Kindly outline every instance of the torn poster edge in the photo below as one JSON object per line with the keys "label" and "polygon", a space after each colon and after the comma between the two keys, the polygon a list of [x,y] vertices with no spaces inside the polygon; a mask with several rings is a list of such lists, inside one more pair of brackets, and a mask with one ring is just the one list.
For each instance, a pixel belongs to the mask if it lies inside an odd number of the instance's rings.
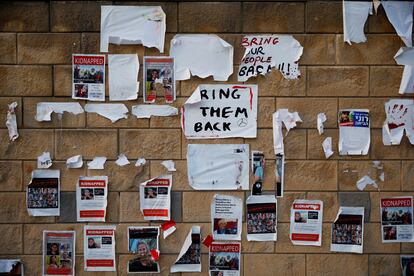
{"label": "torn poster edge", "polygon": [[96,103],[89,103],[85,105],[85,111],[88,113],[95,113],[108,119],[113,123],[121,119],[127,119],[128,117],[127,113],[129,112],[127,107],[123,104],[115,103],[102,104]]}
{"label": "torn poster edge", "polygon": [[15,141],[19,136],[17,124],[17,118],[15,109],[16,109],[18,105],[17,102],[13,102],[9,104],[8,105],[8,109],[6,119],[6,126],[8,130],[9,136],[10,141]]}
{"label": "torn poster edge", "polygon": [[37,103],[37,110],[35,118],[37,122],[46,121],[51,121],[51,115],[53,112],[58,114],[62,114],[65,112],[71,113],[75,115],[76,115],[80,114],[84,112],[84,110],[81,105],[77,102],[41,102]]}
{"label": "torn poster edge", "polygon": [[152,116],[163,117],[170,116],[174,116],[178,115],[178,109],[174,107],[167,105],[133,105],[132,108],[131,113],[134,115],[138,118],[151,118]]}
{"label": "torn poster edge", "polygon": [[[201,227],[199,226],[192,226],[188,234],[187,235],[177,258],[173,265],[169,268],[171,273],[182,272],[201,272],[201,253],[199,257],[200,259],[200,263],[196,264],[177,264],[177,263],[188,250],[192,244],[192,234],[196,234],[200,235],[200,248],[201,246]],[[200,250],[201,252],[201,247]]]}

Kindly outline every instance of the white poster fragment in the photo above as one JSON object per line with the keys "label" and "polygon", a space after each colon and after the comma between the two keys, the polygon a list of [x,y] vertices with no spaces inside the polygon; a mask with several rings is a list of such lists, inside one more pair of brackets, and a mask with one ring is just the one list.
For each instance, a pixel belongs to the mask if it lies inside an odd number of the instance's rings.
{"label": "white poster fragment", "polygon": [[123,166],[130,164],[129,160],[128,159],[124,154],[120,154],[115,162],[117,165],[122,167]]}
{"label": "white poster fragment", "polygon": [[138,158],[135,164],[136,167],[140,167],[146,164],[146,159],[144,158]]}
{"label": "white poster fragment", "polygon": [[213,236],[213,240],[241,240],[242,224],[242,220],[243,204],[242,200],[238,197],[227,195],[222,195],[216,194],[213,198],[211,206],[211,220]]}
{"label": "white poster fragment", "polygon": [[327,119],[326,115],[324,114],[326,113],[319,113],[317,116],[317,128],[319,135],[322,135],[324,132],[324,124],[323,124]]}
{"label": "white poster fragment", "polygon": [[412,47],[412,42],[413,20],[413,15],[414,1],[381,1],[382,6],[383,6],[386,13],[388,19],[393,26],[397,33],[401,38],[407,47]]}
{"label": "white poster fragment", "polygon": [[101,6],[101,23],[100,46],[100,52],[108,52],[109,43],[119,44],[142,44],[147,47],[155,47],[162,53],[164,49],[164,43],[166,27],[166,16],[161,7],[159,6],[125,6],[117,5],[115,6]]}
{"label": "white poster fragment", "polygon": [[128,227],[128,252],[136,254],[134,258],[128,261],[128,265],[127,270],[128,273],[159,273],[160,269],[158,261],[159,255],[159,227]]}
{"label": "white poster fragment", "polygon": [[123,104],[86,104],[85,107],[85,111],[89,113],[96,113],[108,119],[113,123],[121,119],[125,119],[129,116],[127,115],[128,111],[128,108]]}
{"label": "white poster fragment", "polygon": [[363,253],[364,217],[364,207],[340,207],[337,217],[332,225],[331,240],[331,252],[340,252]]}
{"label": "white poster fragment", "polygon": [[292,35],[252,35],[243,37],[241,44],[245,49],[245,52],[240,65],[238,75],[238,82],[246,81],[251,77],[259,74],[266,75],[274,66],[281,72],[284,78],[289,79],[296,79],[300,77],[299,64],[298,62],[303,52],[303,48],[297,40]]}
{"label": "white poster fragment", "polygon": [[399,196],[401,197],[381,198],[380,202],[381,218],[382,243],[405,242],[414,242],[413,210],[413,196]]}
{"label": "white poster fragment", "polygon": [[241,244],[237,242],[213,242],[209,248],[209,276],[240,276],[241,256]]}
{"label": "white poster fragment", "polygon": [[105,55],[98,55],[76,54],[72,54],[72,99],[78,99],[96,101],[105,101]]}
{"label": "white poster fragment", "polygon": [[319,200],[295,200],[291,208],[290,223],[290,239],[294,245],[302,245],[321,246],[322,238],[323,207],[323,202]]}
{"label": "white poster fragment", "polygon": [[30,216],[60,216],[60,170],[34,170],[32,173],[32,179],[27,188],[26,195],[27,205],[27,209]]}
{"label": "white poster fragment", "polygon": [[253,195],[248,197],[246,202],[247,214],[247,241],[277,241],[277,201],[275,195]]}
{"label": "white poster fragment", "polygon": [[101,222],[105,222],[107,204],[108,186],[108,176],[80,176],[76,188],[76,195],[77,217],[78,222],[88,221]]}
{"label": "white poster fragment", "polygon": [[152,116],[164,117],[169,116],[173,116],[178,115],[178,109],[174,107],[167,105],[136,105],[132,106],[132,114],[136,116],[138,118],[149,118]]}
{"label": "white poster fragment", "polygon": [[75,247],[76,231],[43,231],[43,255],[42,276],[75,276],[75,262],[76,258],[75,253]]}
{"label": "white poster fragment", "polygon": [[171,273],[182,272],[201,272],[201,235],[200,226],[192,226],[186,238],[178,256],[174,264],[171,266],[170,271]]}
{"label": "white poster fragment", "polygon": [[393,99],[385,103],[386,120],[384,123],[382,130],[383,144],[386,145],[399,145],[404,135],[404,131],[409,139],[411,144],[414,144],[414,101],[410,99]]}
{"label": "white poster fragment", "polygon": [[358,189],[359,190],[361,191],[365,189],[367,185],[372,185],[373,187],[378,189],[378,185],[375,180],[373,180],[369,175],[365,175],[357,181],[356,185]]}
{"label": "white poster fragment", "polygon": [[414,271],[414,255],[401,255],[400,257],[400,261],[402,276],[409,276],[413,275]]}
{"label": "white poster fragment", "polygon": [[67,159],[66,163],[66,167],[69,169],[81,168],[83,166],[83,162],[82,155],[76,155]]}
{"label": "white poster fragment", "polygon": [[327,159],[335,153],[332,150],[332,137],[328,137],[323,141],[322,146],[326,159]]}
{"label": "white poster fragment", "polygon": [[214,85],[199,85],[181,109],[182,113],[181,122],[184,134],[187,139],[225,138],[234,137],[255,138],[257,131],[257,110],[258,94],[257,85],[240,85],[216,84]]}
{"label": "white poster fragment", "polygon": [[93,157],[95,158],[91,161],[87,163],[88,169],[101,170],[103,170],[107,159],[106,157]]}
{"label": "white poster fragment", "polygon": [[9,275],[20,276],[24,276],[24,268],[23,264],[20,259],[0,259],[0,275],[5,275],[5,276]]}
{"label": "white poster fragment", "polygon": [[140,194],[140,209],[143,215],[145,220],[159,220],[166,221],[170,220],[171,214],[171,197],[172,179],[172,175],[163,175],[158,177],[157,177],[140,184],[139,190]]}
{"label": "white poster fragment", "polygon": [[109,97],[110,101],[136,100],[138,96],[139,82],[137,81],[139,70],[139,62],[137,54],[118,54],[116,55],[108,55],[108,62],[109,84]]}
{"label": "white poster fragment", "polygon": [[346,109],[344,110],[340,110],[338,118],[339,128],[339,142],[338,146],[340,155],[367,155],[369,150],[370,144],[370,121],[369,110],[365,109]]}
{"label": "white poster fragment", "polygon": [[115,238],[115,234],[116,226],[100,226],[84,225],[84,271],[116,271]]}
{"label": "white poster fragment", "polygon": [[187,150],[187,162],[189,185],[196,190],[249,190],[249,144],[189,144]]}
{"label": "white poster fragment", "polygon": [[400,65],[404,65],[404,68],[402,78],[400,85],[399,92],[401,94],[405,94],[405,93],[409,94],[414,93],[414,48],[412,47],[401,47],[394,57],[396,61],[396,63]]}
{"label": "white poster fragment", "polygon": [[166,161],[162,161],[161,164],[162,165],[170,172],[172,172],[176,171],[175,164],[173,160],[164,160]]}
{"label": "white poster fragment", "polygon": [[178,34],[171,40],[170,51],[170,56],[174,57],[176,65],[175,66],[176,80],[188,80],[192,75],[202,78],[213,76],[215,81],[227,81],[229,76],[233,73],[233,47],[219,36],[210,34]]}
{"label": "white poster fragment", "polygon": [[76,115],[83,113],[84,111],[82,107],[79,103],[75,102],[41,102],[37,103],[37,112],[35,118],[38,121],[51,121],[51,115],[53,112],[61,115],[65,112],[68,112],[73,114]]}
{"label": "white poster fragment", "polygon": [[366,37],[364,33],[364,27],[368,17],[371,14],[373,14],[373,5],[372,1],[353,1],[343,0],[343,16],[344,38],[344,42],[351,44],[351,42],[359,43],[366,42]]}
{"label": "white poster fragment", "polygon": [[52,160],[50,154],[50,152],[44,152],[39,156],[37,158],[37,168],[40,169],[46,169],[52,166]]}
{"label": "white poster fragment", "polygon": [[273,115],[273,132],[274,148],[275,154],[284,154],[284,146],[283,139],[282,122],[287,131],[286,134],[287,135],[290,129],[296,127],[296,122],[302,122],[298,112],[289,112],[288,109],[278,109]]}
{"label": "white poster fragment", "polygon": [[8,108],[6,120],[6,126],[8,129],[9,137],[10,141],[15,141],[19,136],[17,126],[17,122],[15,109],[17,108],[17,102],[12,102],[14,103],[8,104]]}

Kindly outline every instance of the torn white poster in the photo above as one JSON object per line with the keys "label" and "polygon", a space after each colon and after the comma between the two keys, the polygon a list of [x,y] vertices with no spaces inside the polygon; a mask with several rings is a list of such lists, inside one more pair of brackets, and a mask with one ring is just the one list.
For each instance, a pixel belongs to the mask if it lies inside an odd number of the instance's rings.
{"label": "torn white poster", "polygon": [[274,195],[254,195],[248,197],[246,202],[247,214],[247,241],[277,241],[277,201]]}
{"label": "torn white poster", "polygon": [[323,202],[319,200],[301,200],[299,199],[294,201],[291,208],[290,221],[290,236],[291,242],[295,245],[302,245],[321,246],[322,238],[323,207]]}
{"label": "torn white poster", "polygon": [[166,103],[171,103],[175,101],[176,97],[175,72],[175,67],[174,58],[170,57],[161,56],[157,57],[149,56],[144,58],[144,63],[143,68],[144,74],[143,79],[145,83],[143,87],[143,99],[145,103],[155,103],[157,96],[157,90],[162,90],[164,98]]}
{"label": "torn white poster", "polygon": [[399,197],[382,198],[380,203],[381,217],[382,243],[408,242],[414,242],[413,210],[413,196],[403,196]]}
{"label": "torn white poster", "polygon": [[15,110],[17,107],[17,102],[14,102],[8,105],[8,110],[6,120],[6,126],[8,129],[9,137],[10,141],[15,141],[19,136],[17,126],[17,122]]}
{"label": "torn white poster", "polygon": [[118,6],[101,6],[101,22],[100,45],[100,52],[108,52],[109,43],[119,44],[141,44],[147,47],[155,47],[162,53],[164,49],[164,43],[166,27],[166,16],[161,7],[159,6]]}
{"label": "torn white poster", "polygon": [[370,176],[366,175],[357,181],[356,185],[358,189],[358,190],[363,191],[366,187],[368,185],[372,185],[373,187],[378,189],[378,186],[375,180],[373,180]]}
{"label": "torn white poster", "polygon": [[241,240],[242,224],[243,203],[241,199],[238,197],[227,195],[222,195],[216,194],[213,198],[211,206],[211,221],[213,236],[213,240]]}
{"label": "torn white poster", "polygon": [[34,216],[60,216],[60,170],[34,170],[32,173],[32,179],[27,187],[26,192],[27,208],[29,215]]}
{"label": "torn white poster", "polygon": [[43,257],[42,276],[75,276],[75,262],[76,258],[75,253],[76,252],[75,247],[76,231],[43,231]]}
{"label": "torn white poster", "polygon": [[278,109],[273,115],[273,130],[274,148],[275,154],[284,154],[284,145],[283,141],[282,122],[287,130],[286,135],[287,135],[290,129],[296,127],[297,123],[302,121],[297,111],[292,113],[287,110],[289,109]]}
{"label": "torn white poster", "polygon": [[192,227],[187,236],[182,247],[178,256],[174,264],[171,266],[170,271],[171,273],[182,272],[201,272],[201,237],[200,226],[192,226]]}
{"label": "torn white poster", "polygon": [[252,195],[260,195],[262,192],[262,188],[264,179],[265,161],[265,157],[263,152],[259,151],[252,151],[251,156],[252,171],[254,178],[254,182],[252,190]]}
{"label": "torn white poster", "polygon": [[0,259],[0,275],[4,275],[5,276],[9,275],[13,276],[24,276],[24,268],[23,264],[20,259]]}
{"label": "torn white poster", "polygon": [[400,85],[399,92],[401,94],[410,93],[414,93],[414,48],[412,47],[401,47],[394,57],[395,60],[398,65],[404,65],[404,68],[402,78]]}
{"label": "torn white poster", "polygon": [[343,0],[343,22],[344,42],[351,44],[351,42],[359,43],[366,42],[366,37],[364,33],[364,27],[368,17],[371,14],[373,14],[373,3],[369,1],[353,1]]}
{"label": "torn white poster", "polygon": [[171,40],[170,51],[170,56],[174,57],[176,65],[175,66],[176,80],[188,80],[192,75],[202,78],[213,76],[215,81],[227,81],[229,76],[233,73],[233,47],[228,43],[216,35],[208,34],[178,34]]}
{"label": "torn white poster", "polygon": [[393,26],[397,33],[401,38],[407,47],[412,47],[412,39],[413,19],[413,15],[414,1],[380,1],[386,13],[388,19]]}
{"label": "torn white poster", "polygon": [[414,144],[414,131],[413,127],[414,123],[414,101],[410,99],[393,99],[385,103],[386,120],[384,123],[382,130],[383,144],[386,145],[399,145],[405,132],[410,141],[411,144]]}
{"label": "torn white poster", "polygon": [[326,159],[327,159],[335,153],[332,150],[332,137],[328,137],[323,141],[322,146]]}
{"label": "torn white poster", "polygon": [[115,238],[115,234],[116,226],[100,226],[84,225],[84,271],[116,271]]}
{"label": "torn white poster", "polygon": [[120,154],[118,157],[118,158],[115,162],[117,165],[122,167],[123,166],[130,164],[129,160],[128,159],[124,154]]}
{"label": "torn white poster", "polygon": [[85,111],[89,113],[96,113],[108,119],[113,123],[114,123],[119,120],[124,118],[125,119],[128,117],[127,112],[128,114],[128,110],[127,107],[123,104],[86,104],[85,107]]}
{"label": "torn white poster", "polygon": [[322,135],[324,132],[324,124],[323,124],[327,119],[326,115],[324,114],[326,113],[319,113],[317,116],[317,128],[319,135]]}
{"label": "torn white poster", "polygon": [[414,255],[401,255],[400,258],[400,264],[401,268],[402,276],[410,276],[414,274]]}
{"label": "torn white poster", "polygon": [[284,193],[284,168],[285,158],[283,154],[276,154],[275,157],[275,171],[276,191],[276,196],[279,197],[283,197]]}
{"label": "torn white poster", "polygon": [[299,64],[298,62],[303,52],[303,48],[297,40],[292,35],[253,35],[249,36],[245,36],[242,40],[241,45],[246,49],[240,65],[238,75],[238,81],[241,82],[246,81],[251,77],[260,74],[264,75],[271,71],[274,66],[281,72],[284,78],[289,79],[296,79],[300,77]]}
{"label": "torn white poster", "polygon": [[336,219],[332,225],[331,240],[331,252],[340,252],[363,253],[364,217],[364,207],[340,207]]}
{"label": "torn white poster", "polygon": [[43,154],[37,157],[37,168],[40,169],[46,169],[52,166],[52,160],[49,152],[43,152]]}
{"label": "torn white poster", "polygon": [[234,137],[255,138],[257,131],[257,110],[258,94],[257,85],[238,85],[217,84],[213,85],[199,85],[181,109],[181,123],[184,134],[187,139],[225,138]]}
{"label": "torn white poster", "polygon": [[109,100],[112,101],[134,100],[138,98],[139,82],[137,81],[139,70],[139,62],[137,54],[119,54],[115,55],[108,55],[109,91]]}
{"label": "torn white poster", "polygon": [[136,167],[140,167],[146,164],[146,159],[144,158],[141,158],[137,159],[137,160],[135,164]]}
{"label": "torn white poster", "polygon": [[175,164],[173,160],[164,160],[166,161],[162,161],[161,164],[162,165],[170,172],[172,172],[176,171]]}
{"label": "torn white poster", "polygon": [[174,107],[167,105],[135,105],[133,106],[132,107],[132,114],[136,116],[138,118],[149,118],[152,116],[158,116],[162,117],[169,116],[173,116],[178,115],[178,109]]}
{"label": "torn white poster", "polygon": [[128,260],[128,264],[127,271],[129,273],[159,273],[160,269],[158,261],[159,255],[159,227],[140,227],[128,227],[128,249],[129,253],[137,254],[134,259]]}
{"label": "torn white poster", "polygon": [[105,163],[107,159],[106,157],[93,157],[95,158],[91,161],[87,163],[88,169],[101,170],[105,169],[104,168]]}
{"label": "torn white poster", "polygon": [[72,54],[72,99],[78,99],[96,101],[105,101],[105,55],[98,55],[76,54]]}
{"label": "torn white poster", "polygon": [[239,189],[244,190],[249,190],[249,144],[189,144],[187,150],[187,160],[188,178],[190,186],[196,190],[235,190]]}
{"label": "torn white poster", "polygon": [[73,114],[76,115],[83,113],[84,111],[82,107],[79,103],[75,102],[40,102],[38,103],[37,104],[37,112],[35,118],[38,121],[51,121],[51,114],[54,112],[59,114],[63,114],[64,112],[68,112]]}
{"label": "torn white poster", "polygon": [[171,197],[172,179],[172,175],[163,175],[158,177],[157,177],[140,184],[139,190],[140,194],[140,210],[144,217],[144,220],[161,220],[166,221],[170,220],[171,212]]}
{"label": "torn white poster", "polygon": [[369,110],[365,109],[347,109],[345,110],[340,110],[338,117],[339,129],[339,142],[338,146],[340,155],[367,155],[369,150],[370,144],[370,121]]}
{"label": "torn white poster", "polygon": [[240,276],[241,258],[241,244],[236,242],[213,242],[209,248],[209,276]]}
{"label": "torn white poster", "polygon": [[88,221],[94,221],[105,222],[107,204],[108,184],[108,176],[80,176],[76,188],[76,195],[77,217],[77,222]]}
{"label": "torn white poster", "polygon": [[83,166],[83,162],[82,155],[78,155],[71,157],[67,159],[66,163],[66,167],[69,169],[80,168]]}

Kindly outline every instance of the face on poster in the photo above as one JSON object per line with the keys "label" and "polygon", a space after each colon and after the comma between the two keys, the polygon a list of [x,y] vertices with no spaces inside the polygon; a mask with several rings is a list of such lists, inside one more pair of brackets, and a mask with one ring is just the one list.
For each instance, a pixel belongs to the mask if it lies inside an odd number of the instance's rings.
{"label": "face on poster", "polygon": [[290,238],[293,244],[298,245],[308,245],[321,246],[322,234],[323,210],[323,202],[319,200],[295,200],[293,204],[291,209],[290,222]]}
{"label": "face on poster", "polygon": [[88,225],[84,227],[84,263],[85,271],[116,271],[115,248],[115,226],[92,226]]}
{"label": "face on poster", "polygon": [[347,110],[341,110],[338,117],[339,129],[339,153],[342,155],[364,155],[368,154],[369,149],[370,145],[370,121],[369,110],[363,109],[349,109]]}
{"label": "face on poster", "polygon": [[200,226],[193,226],[187,236],[183,246],[178,257],[176,261],[172,266],[170,270],[172,273],[177,272],[201,272],[201,241]]}
{"label": "face on poster", "polygon": [[93,176],[89,177],[81,176],[78,181],[78,184],[76,189],[77,201],[77,221],[100,221],[104,222],[106,217],[107,197],[107,192],[108,176]]}
{"label": "face on poster", "polygon": [[382,243],[402,242],[414,242],[413,209],[413,196],[405,196],[403,197],[383,198],[380,203],[381,217]]}
{"label": "face on poster", "polygon": [[241,245],[240,243],[222,242],[215,242],[210,245],[209,250],[209,270],[210,276],[239,276],[240,272],[241,258],[240,260]]}
{"label": "face on poster", "polygon": [[76,233],[73,231],[43,231],[43,276],[56,275],[74,275],[75,259],[75,237]]}
{"label": "face on poster", "polygon": [[60,170],[34,170],[32,173],[32,179],[27,188],[27,208],[29,215],[34,216],[59,216],[60,212]]}
{"label": "face on poster", "polygon": [[254,196],[249,196],[246,202],[247,214],[247,241],[277,241],[277,203],[276,199],[274,195],[266,195]]}
{"label": "face on poster", "polygon": [[161,220],[166,221],[170,220],[171,210],[171,195],[172,179],[172,175],[163,175],[140,184],[140,207],[145,220]]}
{"label": "face on poster", "polygon": [[242,200],[237,197],[226,195],[220,195],[216,194],[213,199],[211,207],[212,223],[212,228],[213,236],[214,240],[241,240],[242,217],[243,207]]}
{"label": "face on poster", "polygon": [[174,69],[174,58],[162,56],[158,57],[144,57],[144,78],[145,82],[143,94],[144,102],[149,103],[155,103],[157,96],[157,91],[162,91],[162,97],[164,97],[166,103],[171,103],[175,101],[176,97],[176,93]]}
{"label": "face on poster", "polygon": [[105,55],[98,55],[74,54],[72,57],[72,99],[79,99],[95,101],[105,101]]}
{"label": "face on poster", "polygon": [[159,249],[159,227],[128,227],[128,251],[137,255],[134,258],[128,261],[128,273],[146,273],[153,272],[155,273],[160,272],[159,264],[154,259],[152,256],[151,251],[155,250],[158,251]]}

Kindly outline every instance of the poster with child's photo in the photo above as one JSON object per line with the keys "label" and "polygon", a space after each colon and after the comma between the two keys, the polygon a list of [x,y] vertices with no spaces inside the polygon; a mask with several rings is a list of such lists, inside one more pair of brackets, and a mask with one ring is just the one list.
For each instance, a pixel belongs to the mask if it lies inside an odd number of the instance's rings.
{"label": "poster with child's photo", "polygon": [[75,235],[76,235],[74,231],[43,231],[43,276],[56,275],[74,275],[75,257]]}
{"label": "poster with child's photo", "polygon": [[[162,56],[156,57],[149,56],[144,58],[144,65],[143,63],[144,71],[144,78],[145,82],[143,91],[144,103],[155,103],[157,96],[163,97],[166,103],[171,103],[175,101],[176,97],[176,92],[174,70],[174,58]],[[158,95],[161,93],[163,95]]]}

